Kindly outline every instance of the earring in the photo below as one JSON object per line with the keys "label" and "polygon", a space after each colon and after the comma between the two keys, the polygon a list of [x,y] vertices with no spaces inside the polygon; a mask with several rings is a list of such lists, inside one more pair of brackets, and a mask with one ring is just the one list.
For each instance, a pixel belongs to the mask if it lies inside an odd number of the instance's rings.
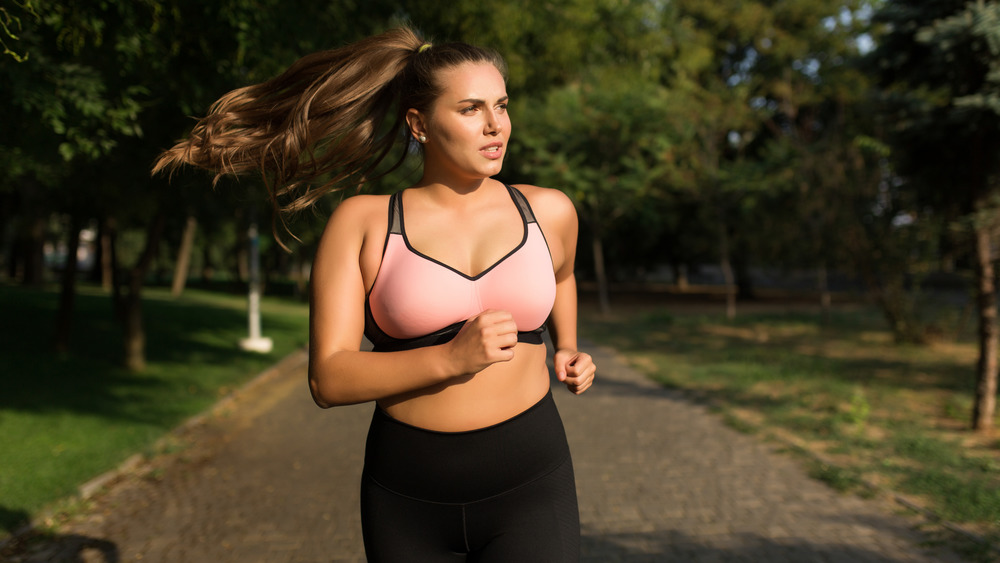
{"label": "earring", "polygon": [[422,134],[418,136],[418,138],[419,142],[424,143],[428,142],[427,141],[427,137],[424,135]]}

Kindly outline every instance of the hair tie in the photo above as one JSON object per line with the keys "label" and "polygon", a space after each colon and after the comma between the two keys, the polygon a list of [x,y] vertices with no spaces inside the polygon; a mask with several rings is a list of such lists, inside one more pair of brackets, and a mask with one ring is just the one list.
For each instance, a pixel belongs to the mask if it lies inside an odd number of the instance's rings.
{"label": "hair tie", "polygon": [[428,49],[433,45],[429,43],[424,43],[418,50],[418,54],[423,52]]}

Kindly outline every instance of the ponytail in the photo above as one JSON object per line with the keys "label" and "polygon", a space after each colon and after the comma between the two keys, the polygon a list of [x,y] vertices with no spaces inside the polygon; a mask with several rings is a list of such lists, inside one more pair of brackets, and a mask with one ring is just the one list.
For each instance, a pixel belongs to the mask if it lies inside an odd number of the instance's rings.
{"label": "ponytail", "polygon": [[462,43],[430,45],[408,28],[400,28],[336,49],[309,54],[292,64],[284,73],[268,81],[234,90],[213,103],[207,115],[198,121],[189,136],[161,154],[153,166],[153,175],[189,164],[215,172],[214,184],[222,175],[237,175],[254,171],[260,172],[276,212],[296,212],[307,208],[329,192],[363,184],[403,164],[407,150],[386,170],[381,166],[397,142],[404,139],[405,113],[411,107],[425,112],[443,88],[433,80],[438,70],[469,62],[490,62],[506,75],[505,63],[495,52]]}

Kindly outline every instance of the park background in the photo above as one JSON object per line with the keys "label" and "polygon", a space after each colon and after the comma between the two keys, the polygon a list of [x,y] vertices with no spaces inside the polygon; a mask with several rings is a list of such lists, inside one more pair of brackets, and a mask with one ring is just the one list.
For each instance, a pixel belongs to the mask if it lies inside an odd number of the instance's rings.
{"label": "park background", "polygon": [[[393,1],[113,0],[92,3],[4,0],[0,4],[0,132],[0,530],[10,535],[29,521],[57,527],[59,512],[71,511],[78,486],[136,453],[157,455],[165,434],[307,341],[308,266],[326,217],[349,189],[294,217],[274,218],[258,177],[219,178],[195,171],[150,178],[151,162],[224,92],[274,76],[298,57],[408,23],[434,41],[459,40],[497,48],[508,60],[513,137],[501,179],[559,188],[574,200],[582,223],[578,261],[584,335],[621,350],[652,377],[709,401],[736,427],[790,443],[818,477],[850,493],[900,492],[920,508],[995,540],[1000,529],[1000,445],[994,433],[997,365],[996,243],[1000,206],[1000,3],[994,1],[652,0],[512,0],[495,5]],[[247,335],[247,291],[255,255],[260,260],[263,328],[275,347],[267,354],[246,353],[236,344]],[[419,162],[411,159],[368,185],[367,190],[390,193],[418,177]]]}

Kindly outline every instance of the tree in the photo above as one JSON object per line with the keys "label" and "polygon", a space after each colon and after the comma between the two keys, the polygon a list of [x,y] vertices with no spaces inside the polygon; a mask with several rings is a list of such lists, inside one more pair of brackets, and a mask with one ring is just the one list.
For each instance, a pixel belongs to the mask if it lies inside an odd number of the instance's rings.
{"label": "tree", "polygon": [[795,157],[790,150],[773,144],[809,144],[809,133],[822,130],[822,125],[809,110],[822,104],[827,73],[844,64],[844,55],[850,48],[851,35],[832,23],[838,15],[851,9],[852,2],[832,3],[817,1],[792,2],[728,1],[709,3],[684,0],[669,4],[664,25],[676,46],[666,83],[686,109],[674,125],[686,141],[680,144],[678,162],[687,169],[687,190],[711,211],[716,226],[718,255],[727,291],[727,316],[734,317],[737,292],[747,296],[753,291],[747,276],[751,249],[761,252],[772,242],[758,226],[769,221],[773,204],[787,199],[799,186],[786,174]]}
{"label": "tree", "polygon": [[[54,212],[68,215],[68,259],[63,270],[63,280],[55,333],[57,350],[67,350],[76,275],[75,250],[86,216],[94,210],[93,201],[79,185],[92,178],[92,163],[109,154],[123,137],[134,137],[141,134],[138,118],[140,99],[144,92],[140,86],[125,83],[116,89],[108,87],[107,72],[120,69],[99,57],[84,61],[80,53],[107,52],[110,47],[103,45],[105,22],[93,14],[67,6],[25,2],[17,4],[25,13],[19,21],[20,43],[30,56],[0,59],[4,98],[10,102],[1,116],[5,126],[18,133],[0,140],[6,173],[0,183],[0,189],[16,193],[15,201],[22,201],[20,223],[27,228],[24,238],[30,251],[14,258],[40,264],[38,240],[43,234],[35,225],[44,224],[46,214]],[[123,20],[133,22],[147,7],[146,3],[138,3],[130,9],[119,12]],[[25,283],[38,282],[39,273],[26,267]],[[11,18],[11,14],[5,8],[0,18]]]}
{"label": "tree", "polygon": [[[145,232],[145,248],[128,268],[114,268],[113,301],[125,333],[125,364],[139,370],[145,363],[140,294],[170,216],[185,214],[191,205],[175,196],[182,191],[160,179],[149,179],[148,168],[157,154],[190,127],[183,116],[204,114],[212,100],[235,87],[271,76],[303,53],[330,46],[335,36],[345,43],[371,31],[354,26],[360,21],[382,20],[382,15],[351,3],[317,5],[306,1],[231,0],[215,3],[195,3],[172,0],[120,1],[93,3],[30,2],[39,17],[22,19],[19,48],[31,54],[23,64],[8,56],[0,60],[0,91],[9,102],[0,111],[0,122],[13,133],[0,140],[0,164],[5,170],[0,189],[12,193],[27,234],[51,212],[68,214],[80,223],[96,217],[109,241],[108,256],[117,257],[114,233],[137,228]],[[67,272],[64,296],[72,296],[72,272]],[[201,187],[210,182],[202,176]]]}
{"label": "tree", "polygon": [[551,89],[589,78],[590,68],[617,65],[638,68],[649,78],[655,79],[660,70],[661,55],[666,45],[658,25],[661,8],[659,2],[647,0],[624,2],[617,0],[559,0],[541,3],[530,0],[512,0],[498,4],[480,3],[446,3],[406,0],[395,4],[399,18],[410,22],[433,40],[464,41],[497,49],[505,58],[509,68],[508,88],[514,100],[523,95],[542,95]]}
{"label": "tree", "polygon": [[886,3],[875,16],[887,29],[870,59],[883,87],[886,106],[886,124],[897,170],[905,178],[906,186],[927,207],[952,213],[961,218],[955,223],[968,234],[976,271],[976,289],[979,323],[979,354],[972,428],[983,431],[993,428],[997,389],[998,351],[997,292],[995,284],[995,247],[1000,207],[1000,2],[953,0],[927,3],[914,0],[894,0]]}
{"label": "tree", "polygon": [[539,183],[564,190],[575,203],[590,233],[596,279],[598,283],[601,308],[605,312],[609,311],[608,278],[604,255],[604,236],[615,223],[652,196],[669,174],[671,141],[663,127],[668,111],[668,96],[663,88],[617,69],[613,75],[597,73],[592,80],[553,90],[539,103],[519,104],[513,112],[522,116],[522,133],[512,155],[521,173]]}

